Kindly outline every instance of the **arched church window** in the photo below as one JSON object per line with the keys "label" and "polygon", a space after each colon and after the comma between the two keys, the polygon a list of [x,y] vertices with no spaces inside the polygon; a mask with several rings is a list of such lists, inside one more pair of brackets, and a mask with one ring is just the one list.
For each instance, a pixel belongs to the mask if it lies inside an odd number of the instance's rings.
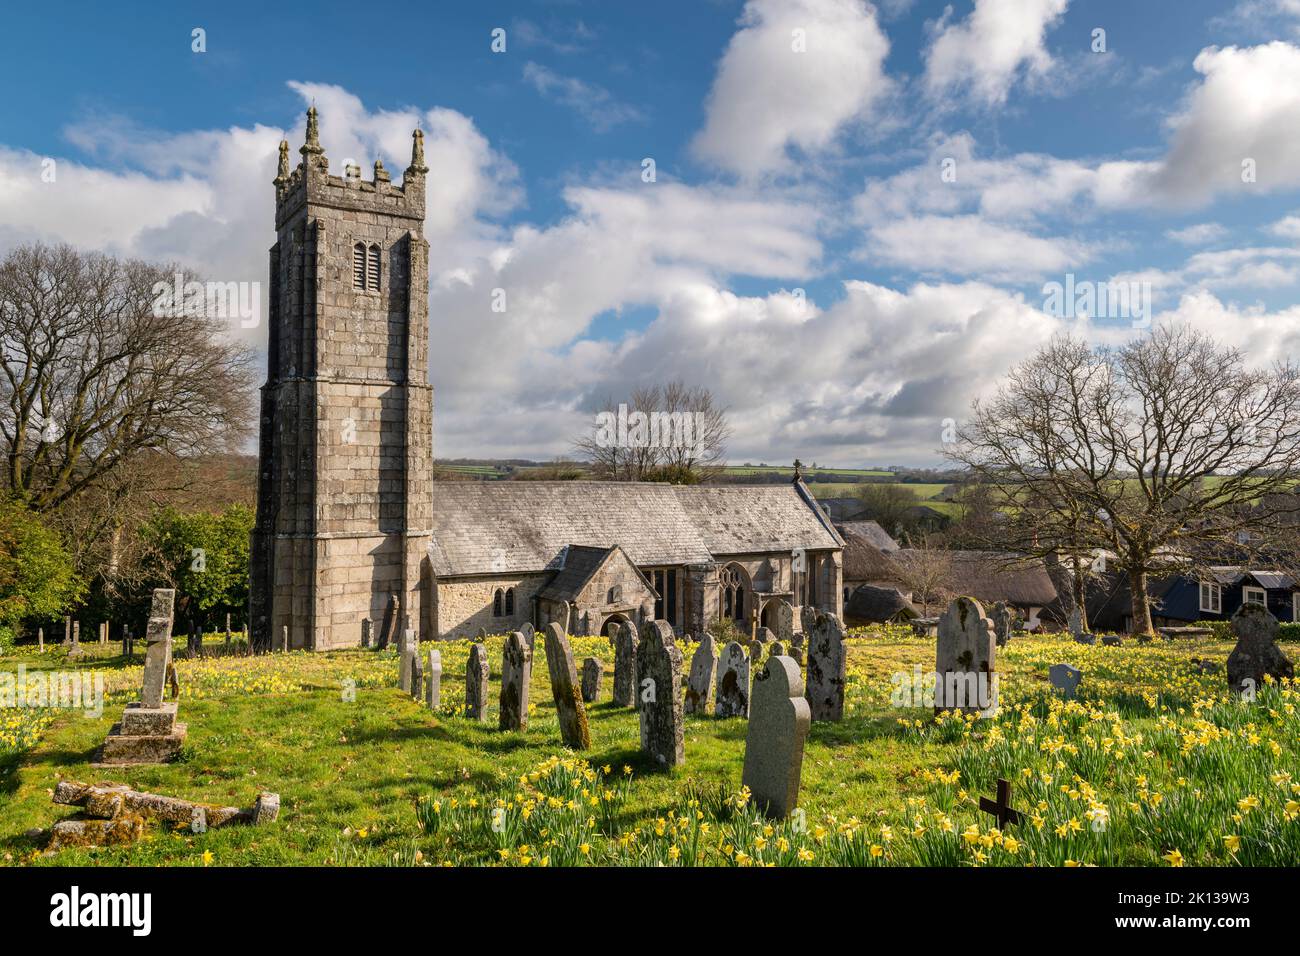
{"label": "arched church window", "polygon": [[503,610],[503,592],[500,588],[494,592],[493,605],[493,616],[498,617],[502,616]]}
{"label": "arched church window", "polygon": [[515,593],[514,588],[510,588],[505,591],[505,616],[512,616],[515,612]]}
{"label": "arched church window", "polygon": [[379,246],[372,244],[369,249],[367,260],[367,290],[376,292],[380,291],[380,269],[381,251]]}

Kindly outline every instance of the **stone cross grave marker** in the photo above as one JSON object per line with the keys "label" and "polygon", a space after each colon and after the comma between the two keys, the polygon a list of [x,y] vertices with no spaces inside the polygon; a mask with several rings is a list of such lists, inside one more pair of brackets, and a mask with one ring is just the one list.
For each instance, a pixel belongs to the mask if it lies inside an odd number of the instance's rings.
{"label": "stone cross grave marker", "polygon": [[680,675],[682,654],[675,642],[672,626],[666,621],[656,620],[643,624],[637,651],[637,681],[639,699],[641,749],[660,766],[678,766],[684,764],[683,721]]}
{"label": "stone cross grave marker", "polygon": [[525,731],[528,723],[528,706],[532,664],[532,650],[522,632],[516,631],[508,636],[503,649],[502,678],[499,713],[499,729],[507,731]]}
{"label": "stone cross grave marker", "polygon": [[578,750],[590,749],[591,744],[588,724],[571,647],[567,636],[558,623],[552,622],[546,626],[545,645],[549,677],[563,741],[565,745]]}
{"label": "stone cross grave marker", "polygon": [[466,673],[466,715],[469,719],[481,721],[486,719],[487,711],[489,676],[489,665],[485,645],[479,642],[471,644]]}
{"label": "stone cross grave marker", "polygon": [[951,603],[939,620],[936,653],[935,711],[952,710],[990,715],[997,709],[996,661],[996,645],[992,623],[985,615],[979,602],[969,597],[959,597]]}
{"label": "stone cross grave marker", "polygon": [[802,694],[804,688],[799,669],[791,658],[784,656],[769,657],[763,671],[754,677],[741,783],[748,788],[757,807],[770,817],[786,818],[797,805],[804,745],[811,723],[810,709]]}
{"label": "stone cross grave marker", "polygon": [[844,644],[844,627],[836,616],[811,607],[804,607],[802,614],[803,631],[808,641],[807,681],[805,693],[813,721],[837,721],[842,720],[846,679],[847,649]]}
{"label": "stone cross grave marker", "polygon": [[718,664],[715,697],[715,715],[719,717],[747,717],[749,712],[750,678],[750,662],[745,650],[738,642],[732,641],[724,647]]}
{"label": "stone cross grave marker", "polygon": [[614,703],[619,706],[636,707],[636,655],[637,651],[636,634],[631,624],[625,622],[619,625],[615,638],[615,654],[613,692]]}
{"label": "stone cross grave marker", "polygon": [[1251,602],[1242,605],[1231,618],[1231,630],[1237,641],[1227,660],[1227,682],[1232,691],[1252,695],[1262,686],[1266,674],[1276,680],[1294,677],[1294,666],[1278,646],[1279,622],[1263,605]]}
{"label": "stone cross grave marker", "polygon": [[141,703],[144,708],[155,709],[162,706],[164,687],[171,662],[173,613],[175,591],[171,589],[155,589],[152,598],[150,616],[147,627],[146,644]]}
{"label": "stone cross grave marker", "polygon": [[410,694],[417,702],[423,697],[424,687],[424,678],[423,667],[419,651],[419,643],[413,632],[408,641],[407,653],[410,659]]}
{"label": "stone cross grave marker", "polygon": [[431,648],[428,653],[428,673],[426,691],[426,704],[429,709],[436,711],[441,707],[441,695],[442,663],[439,650]]}
{"label": "stone cross grave marker", "polygon": [[594,657],[584,658],[581,680],[582,696],[585,703],[594,703],[599,699],[603,676],[603,666],[600,660]]}
{"label": "stone cross grave marker", "polygon": [[1061,663],[1050,666],[1049,671],[1049,680],[1053,688],[1061,691],[1064,699],[1069,700],[1074,699],[1077,688],[1081,681],[1082,671],[1068,664]]}
{"label": "stone cross grave marker", "polygon": [[688,714],[707,713],[710,695],[715,679],[718,661],[714,637],[706,631],[692,656],[683,711]]}

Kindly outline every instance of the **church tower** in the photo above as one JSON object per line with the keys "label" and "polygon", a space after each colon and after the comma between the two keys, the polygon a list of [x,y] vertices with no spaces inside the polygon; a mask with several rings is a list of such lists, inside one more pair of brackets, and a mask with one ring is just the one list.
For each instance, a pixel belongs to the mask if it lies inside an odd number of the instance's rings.
{"label": "church tower", "polygon": [[289,649],[327,649],[360,645],[364,617],[382,627],[391,594],[399,598],[404,624],[427,636],[424,577],[432,523],[432,389],[428,382],[428,246],[423,236],[426,173],[421,130],[414,131],[411,163],[397,187],[379,160],[368,182],[354,165],[333,176],[319,141],[317,110],[310,108],[300,162],[290,170],[288,142],[281,142],[275,188],[277,241],[270,251],[268,378],[261,391],[258,503],[250,560],[250,621],[255,648],[281,647],[286,626]]}

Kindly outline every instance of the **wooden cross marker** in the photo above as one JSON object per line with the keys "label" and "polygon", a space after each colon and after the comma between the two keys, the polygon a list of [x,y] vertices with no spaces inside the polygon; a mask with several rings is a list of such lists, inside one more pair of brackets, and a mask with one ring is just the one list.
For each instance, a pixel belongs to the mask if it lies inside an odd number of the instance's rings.
{"label": "wooden cross marker", "polygon": [[1022,815],[1010,807],[1011,797],[1011,783],[1004,779],[997,779],[997,801],[984,797],[980,797],[980,810],[992,814],[997,820],[999,828],[1004,828],[1010,823],[1019,825],[1022,821]]}

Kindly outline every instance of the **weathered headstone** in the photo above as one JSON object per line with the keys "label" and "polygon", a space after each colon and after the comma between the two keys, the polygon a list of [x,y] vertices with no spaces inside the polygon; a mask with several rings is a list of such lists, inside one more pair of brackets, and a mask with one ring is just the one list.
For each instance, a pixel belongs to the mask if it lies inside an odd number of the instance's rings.
{"label": "weathered headstone", "polygon": [[412,661],[404,641],[399,641],[397,649],[399,672],[399,688],[402,692],[410,694],[412,688]]}
{"label": "weathered headstone", "polygon": [[718,664],[715,697],[715,714],[719,717],[747,717],[749,710],[750,678],[750,662],[745,650],[738,642],[732,641],[724,647]]}
{"label": "weathered headstone", "polygon": [[811,723],[810,708],[802,693],[804,688],[799,669],[788,656],[776,656],[768,659],[764,669],[754,679],[741,783],[749,789],[755,805],[767,815],[776,818],[786,818],[797,805],[804,745]]}
{"label": "weathered headstone", "polygon": [[768,655],[769,659],[773,657],[786,656],[786,650],[781,641],[773,641],[769,646],[769,650]]}
{"label": "weathered headstone", "polygon": [[225,615],[225,644],[228,649],[232,641],[231,618],[230,612]]}
{"label": "weathered headstone", "polygon": [[379,650],[385,650],[395,639],[400,623],[401,605],[397,594],[390,592],[381,627],[377,646]]}
{"label": "weathered headstone", "polygon": [[508,636],[503,649],[502,676],[499,716],[499,729],[509,731],[526,731],[528,721],[529,688],[531,683],[532,651],[526,640],[524,633],[516,631]]}
{"label": "weathered headstone", "polygon": [[99,626],[99,642],[101,646],[107,645],[109,633],[109,622],[101,622]]}
{"label": "weathered headstone", "polygon": [[581,678],[582,694],[584,702],[589,704],[598,701],[603,677],[603,666],[600,660],[594,657],[584,659]]}
{"label": "weathered headstone", "polygon": [[1232,691],[1251,693],[1263,686],[1265,676],[1278,680],[1294,677],[1294,666],[1277,645],[1279,626],[1277,619],[1261,604],[1250,602],[1242,605],[1231,618],[1231,629],[1238,642],[1227,659],[1227,682]]}
{"label": "weathered headstone", "polygon": [[1061,691],[1065,700],[1074,699],[1077,687],[1081,681],[1082,671],[1068,664],[1061,663],[1053,665],[1049,668],[1049,680],[1053,688]]}
{"label": "weathered headstone", "polygon": [[578,750],[590,749],[591,744],[588,724],[571,647],[563,628],[557,623],[552,622],[546,626],[545,645],[549,675],[562,737],[565,745]]}
{"label": "weathered headstone", "polygon": [[795,635],[795,613],[793,605],[782,598],[776,602],[772,616],[773,627],[775,638],[787,646],[790,645]]}
{"label": "weathered headstone", "polygon": [[440,696],[442,672],[442,663],[440,653],[437,649],[431,648],[428,653],[428,669],[426,684],[426,704],[429,709],[436,711],[440,708],[441,701]]}
{"label": "weathered headstone", "polygon": [[706,632],[693,654],[688,679],[683,711],[688,714],[707,713],[710,695],[715,680],[718,658],[714,637]]}
{"label": "weathered headstone", "polygon": [[991,619],[993,623],[997,647],[1004,647],[1011,637],[1014,614],[1010,607],[1004,602],[998,601],[993,607],[991,613]]}
{"label": "weathered headstone", "polygon": [[1095,635],[1084,629],[1082,621],[1082,611],[1076,606],[1070,613],[1068,621],[1069,630],[1075,642],[1087,645],[1096,645],[1096,639]]}
{"label": "weathered headstone", "polygon": [[61,644],[66,647],[71,646],[72,640],[72,619],[70,615],[65,617],[65,636]]}
{"label": "weathered headstone", "polygon": [[485,641],[489,636],[486,628],[481,626],[478,630],[476,640],[480,642]]}
{"label": "weathered headstone", "polygon": [[629,623],[621,623],[615,637],[615,653],[613,691],[613,700],[616,705],[626,707],[636,707],[636,659],[637,647],[635,631]]}
{"label": "weathered headstone", "polygon": [[489,665],[485,644],[478,642],[471,644],[466,673],[466,715],[470,720],[486,720],[487,711],[489,676]]}
{"label": "weathered headstone", "polygon": [[682,696],[680,682],[682,654],[675,642],[672,626],[666,621],[657,620],[644,623],[637,649],[637,678],[639,701],[641,750],[661,766],[678,766],[684,763]]}
{"label": "weathered headstone", "polygon": [[409,694],[418,701],[423,697],[424,679],[423,667],[419,651],[418,640],[412,640],[408,645],[407,653],[410,659],[410,685]]}
{"label": "weathered headstone", "polygon": [[522,627],[520,632],[524,639],[531,654],[535,648],[535,629],[531,623],[525,623]]}
{"label": "weathered headstone", "polygon": [[38,643],[39,653],[44,653],[45,649],[44,631],[42,626],[38,630]]}
{"label": "weathered headstone", "polygon": [[1105,635],[1101,637],[1101,644],[1104,646],[1122,646],[1122,638],[1118,635]]}
{"label": "weathered headstone", "polygon": [[283,625],[280,633],[277,650],[283,652],[287,652],[290,647],[290,633],[288,625]]}
{"label": "weathered headstone", "polygon": [[760,643],[767,644],[777,639],[776,636],[771,629],[764,626],[758,628],[756,638]]}
{"label": "weathered headstone", "polygon": [[935,711],[952,710],[991,715],[997,708],[996,645],[992,623],[985,615],[979,602],[969,597],[960,597],[953,601],[939,620],[936,659]]}
{"label": "weathered headstone", "polygon": [[808,642],[807,680],[805,694],[813,721],[840,721],[843,716],[847,660],[847,649],[844,644],[844,627],[836,616],[811,607],[804,607],[802,614],[803,632]]}
{"label": "weathered headstone", "polygon": [[371,619],[367,617],[362,619],[361,634],[361,648],[370,648],[372,637],[372,629],[373,625]]}
{"label": "weathered headstone", "polygon": [[172,655],[172,638],[174,589],[157,589],[153,592],[150,615],[146,633],[146,646],[141,697],[141,705],[148,710],[162,707],[164,686]]}

